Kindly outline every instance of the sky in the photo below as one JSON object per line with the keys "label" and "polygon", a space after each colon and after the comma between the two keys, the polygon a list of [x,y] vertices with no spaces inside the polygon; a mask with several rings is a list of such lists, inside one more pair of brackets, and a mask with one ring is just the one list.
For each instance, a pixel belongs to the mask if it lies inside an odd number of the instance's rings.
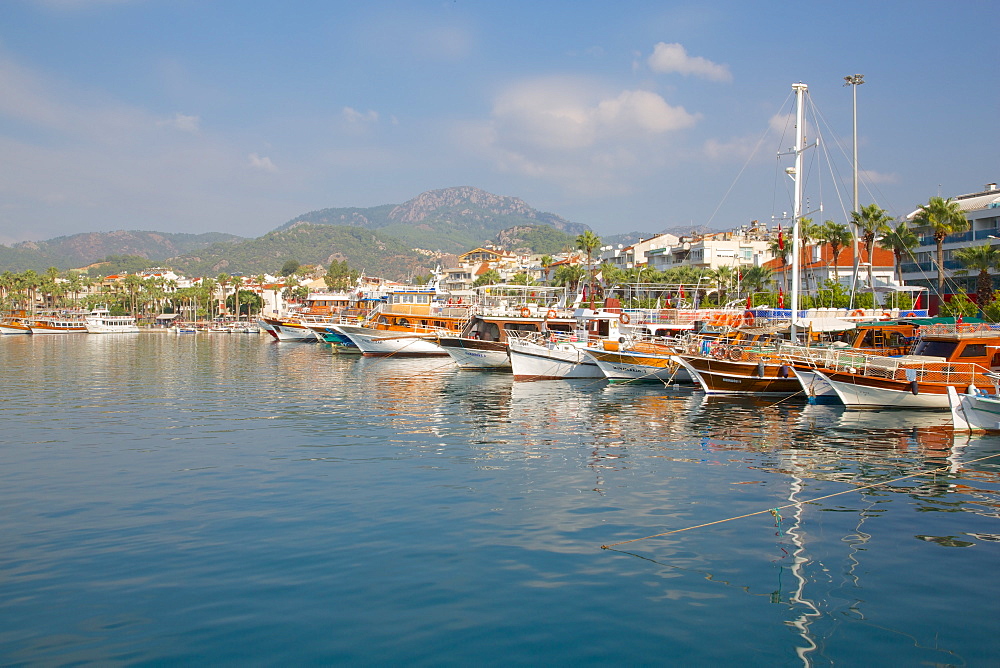
{"label": "sky", "polygon": [[[814,219],[844,221],[851,206],[853,95],[857,96],[859,200],[904,216],[930,197],[973,193],[1000,179],[996,29],[1000,24],[992,1],[840,1],[836,2],[478,0],[343,2],[335,0],[3,0],[0,4],[0,244],[106,231],[226,232],[254,238],[308,211],[332,207],[365,207],[404,202],[427,190],[471,185],[590,226],[599,235],[694,226],[731,229],[755,219],[770,223],[790,211],[790,184],[778,153],[791,146],[792,83],[807,83],[813,110],[806,134],[821,141],[806,159],[807,212]],[[863,73],[864,85],[844,86],[844,76]]]}

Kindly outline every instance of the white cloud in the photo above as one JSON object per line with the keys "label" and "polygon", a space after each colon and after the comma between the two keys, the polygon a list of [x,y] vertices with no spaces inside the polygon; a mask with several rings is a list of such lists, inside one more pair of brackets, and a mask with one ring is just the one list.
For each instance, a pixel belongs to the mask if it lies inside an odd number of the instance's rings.
{"label": "white cloud", "polygon": [[379,118],[378,112],[371,110],[364,112],[360,112],[351,107],[344,107],[342,111],[342,116],[348,123],[355,124],[374,124],[378,122]]}
{"label": "white cloud", "polygon": [[269,157],[264,157],[260,156],[256,153],[251,153],[249,156],[249,166],[255,169],[267,172],[274,173],[278,171],[276,166],[273,163]]}
{"label": "white cloud", "polygon": [[718,64],[699,56],[689,56],[684,46],[678,43],[669,44],[660,42],[655,47],[647,62],[651,70],[658,73],[676,73],[688,76],[694,76],[712,81],[725,82],[731,82],[733,78],[728,66]]}
{"label": "white cloud", "polygon": [[172,118],[158,122],[160,126],[171,127],[185,132],[196,133],[200,130],[200,120],[199,116],[185,115],[177,112]]}

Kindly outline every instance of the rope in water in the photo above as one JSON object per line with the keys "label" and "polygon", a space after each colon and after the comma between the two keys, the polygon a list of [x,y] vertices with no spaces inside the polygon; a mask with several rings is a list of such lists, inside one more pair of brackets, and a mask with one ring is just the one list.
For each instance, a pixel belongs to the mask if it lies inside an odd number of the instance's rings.
{"label": "rope in water", "polygon": [[[754,512],[679,529],[628,540],[602,545],[600,549],[608,549],[622,545],[674,534],[715,525],[745,518],[769,513],[779,518],[779,511],[785,509],[819,501],[854,492],[886,485],[924,475],[950,471],[950,465],[919,472],[890,480],[852,488],[831,494]],[[994,458],[1000,457],[999,453],[964,462],[963,466]]]}

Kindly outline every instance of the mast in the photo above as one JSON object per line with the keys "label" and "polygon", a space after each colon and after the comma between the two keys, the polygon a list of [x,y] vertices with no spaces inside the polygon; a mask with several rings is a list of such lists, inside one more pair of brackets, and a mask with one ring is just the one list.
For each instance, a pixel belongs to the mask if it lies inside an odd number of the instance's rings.
{"label": "mast", "polygon": [[[856,74],[844,77],[846,86],[852,86],[853,98],[853,212],[859,212],[858,175],[858,145],[857,108],[857,86],[864,84],[863,74]],[[854,246],[853,250],[854,256],[853,270],[851,286],[850,307],[853,308],[856,288],[860,265],[860,247],[858,229],[857,225],[852,225],[852,232],[854,240]]]}
{"label": "mast", "polygon": [[795,144],[793,150],[795,157],[795,167],[785,170],[793,180],[795,185],[794,191],[792,235],[792,255],[791,314],[790,337],[793,343],[797,342],[796,320],[798,316],[800,280],[799,272],[800,254],[800,223],[802,215],[802,154],[805,149],[804,112],[804,106],[805,96],[809,87],[801,82],[791,85],[796,97],[796,127]]}

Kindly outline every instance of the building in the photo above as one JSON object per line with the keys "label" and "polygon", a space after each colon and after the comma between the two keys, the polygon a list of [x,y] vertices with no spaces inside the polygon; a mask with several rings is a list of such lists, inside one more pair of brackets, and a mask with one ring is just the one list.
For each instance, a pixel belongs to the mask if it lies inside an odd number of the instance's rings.
{"label": "building", "polygon": [[[944,240],[943,248],[944,254],[945,294],[932,299],[932,303],[951,294],[964,293],[975,296],[977,273],[973,271],[961,276],[955,272],[964,270],[961,264],[954,256],[955,252],[963,248],[985,244],[1000,245],[1000,191],[995,183],[989,183],[980,191],[951,198],[958,203],[970,223],[968,231],[947,236]],[[913,261],[901,264],[903,281],[908,284],[928,287],[930,295],[937,295],[937,247],[932,230],[926,227],[911,226],[921,242],[913,251]],[[1000,271],[995,269],[992,273],[994,289],[1000,287]],[[904,218],[911,224],[919,212],[918,208]]]}
{"label": "building", "polygon": [[681,237],[677,243],[668,247],[651,249],[646,254],[649,267],[661,271],[676,267],[686,266],[714,270],[724,267],[730,267],[738,271],[755,266],[761,266],[773,258],[770,248],[774,235],[764,226],[753,220],[750,224],[729,232],[712,233],[694,237]]}

